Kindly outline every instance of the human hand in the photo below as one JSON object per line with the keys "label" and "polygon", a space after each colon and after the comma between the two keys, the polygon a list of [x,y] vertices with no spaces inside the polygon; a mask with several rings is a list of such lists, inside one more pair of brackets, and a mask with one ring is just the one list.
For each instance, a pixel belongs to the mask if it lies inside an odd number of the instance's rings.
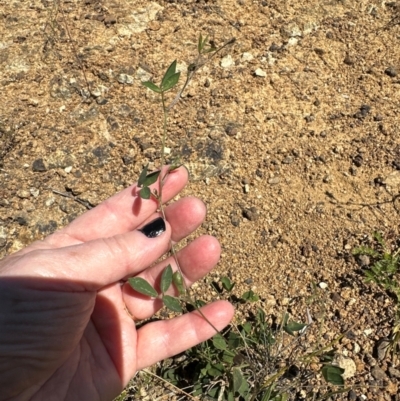
{"label": "human hand", "polygon": [[[165,208],[166,218],[165,231],[155,238],[149,238],[138,229],[159,217],[156,200],[141,201],[135,185],[114,196],[78,218],[65,228],[0,261],[0,400],[37,401],[50,400],[91,401],[102,400],[109,401],[118,395],[137,371],[158,361],[181,352],[214,335],[216,330],[196,311],[170,320],[149,323],[137,330],[132,315],[137,320],[149,318],[162,306],[160,300],[146,298],[134,291],[125,280],[130,277],[139,275],[158,288],[161,272],[169,262],[176,269],[174,259],[170,258],[160,263],[152,264],[169,249],[170,241],[178,242],[196,229],[205,218],[205,205],[197,198],[183,198]],[[209,272],[219,260],[220,248],[216,238],[203,236],[193,241],[178,253],[178,259],[188,286]],[[228,302],[218,301],[202,308],[202,313],[219,330],[228,324],[233,314],[233,308]],[[163,187],[163,202],[170,200],[186,185],[188,177],[185,168],[180,168],[168,174]]]}

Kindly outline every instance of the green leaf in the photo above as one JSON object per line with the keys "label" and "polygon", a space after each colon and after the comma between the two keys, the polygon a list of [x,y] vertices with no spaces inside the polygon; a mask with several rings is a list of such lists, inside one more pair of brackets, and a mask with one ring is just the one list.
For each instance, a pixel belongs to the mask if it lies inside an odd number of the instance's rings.
{"label": "green leaf", "polygon": [[344,369],[341,368],[337,366],[331,365],[324,365],[321,371],[323,376],[328,383],[339,386],[344,386],[344,380],[342,374],[344,373]]}
{"label": "green leaf", "polygon": [[244,380],[243,376],[239,368],[233,368],[233,388],[235,392],[238,392],[242,385]]}
{"label": "green leaf", "polygon": [[144,187],[149,186],[156,182],[161,172],[162,171],[156,171],[146,175],[146,176],[142,182],[142,184]]}
{"label": "green leaf", "polygon": [[227,349],[227,345],[225,340],[223,336],[222,335],[218,333],[212,339],[212,340],[214,347],[220,350],[225,350]]}
{"label": "green leaf", "polygon": [[144,180],[146,179],[147,175],[148,167],[148,163],[143,169],[141,173],[140,174],[138,181],[138,186],[141,187],[144,185]]}
{"label": "green leaf", "polygon": [[173,274],[171,265],[169,263],[168,265],[164,270],[162,274],[160,286],[161,291],[163,294],[167,291],[170,286],[172,282],[172,278]]}
{"label": "green leaf", "polygon": [[259,296],[256,294],[251,290],[249,290],[243,294],[241,298],[246,301],[251,302],[255,302],[259,300]]}
{"label": "green leaf", "polygon": [[172,311],[181,313],[182,312],[183,312],[179,299],[168,295],[164,295],[162,298],[162,300],[165,306]]}
{"label": "green leaf", "polygon": [[136,277],[132,278],[129,278],[128,281],[132,288],[136,291],[144,295],[154,298],[158,297],[158,293],[157,292],[147,281],[140,277]]}
{"label": "green leaf", "polygon": [[223,374],[225,369],[223,365],[219,363],[220,364],[210,364],[212,365],[208,368],[207,373],[211,376],[219,376]]}
{"label": "green leaf", "polygon": [[221,282],[223,287],[226,291],[231,292],[235,285],[235,283],[232,283],[230,279],[226,276],[221,278]]}
{"label": "green leaf", "polygon": [[235,392],[239,393],[239,395],[245,398],[247,394],[249,391],[249,387],[247,381],[243,376],[242,371],[238,368],[234,368],[233,371],[233,388]]}
{"label": "green leaf", "polygon": [[176,70],[177,62],[175,59],[168,68],[166,72],[165,73],[160,86],[163,91],[166,90],[167,82],[170,81],[171,78],[176,75]]}
{"label": "green leaf", "polygon": [[291,335],[294,335],[296,331],[297,332],[301,331],[303,329],[308,325],[296,322],[288,322],[283,328],[285,332]]}
{"label": "green leaf", "polygon": [[202,35],[200,32],[198,42],[198,52],[200,55],[203,46],[203,42]]}
{"label": "green leaf", "polygon": [[143,187],[139,192],[139,196],[143,199],[150,199],[151,195],[151,192],[149,187]]}
{"label": "green leaf", "polygon": [[180,72],[178,72],[173,75],[167,80],[165,82],[162,87],[162,90],[165,92],[169,90],[175,86],[178,82],[180,77]]}
{"label": "green leaf", "polygon": [[161,93],[162,92],[160,88],[152,82],[150,81],[145,81],[147,82],[142,82],[143,85],[149,89],[157,93]]}
{"label": "green leaf", "polygon": [[186,293],[186,292],[183,280],[183,278],[180,272],[179,271],[175,271],[173,274],[172,278],[173,282],[177,289],[181,297],[182,296]]}

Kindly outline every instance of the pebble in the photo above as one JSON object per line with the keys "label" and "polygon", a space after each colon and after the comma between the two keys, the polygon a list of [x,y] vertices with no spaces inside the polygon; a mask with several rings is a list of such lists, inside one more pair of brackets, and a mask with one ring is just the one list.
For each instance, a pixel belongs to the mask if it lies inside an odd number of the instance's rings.
{"label": "pebble", "polygon": [[229,68],[235,65],[235,62],[231,55],[227,55],[221,59],[221,64],[220,64],[222,68]]}
{"label": "pebble", "polygon": [[285,157],[282,161],[283,164],[289,164],[293,163],[293,157],[289,156]]}
{"label": "pebble", "polygon": [[387,378],[387,376],[385,372],[377,365],[376,365],[372,368],[371,373],[371,375],[377,380],[386,380]]}
{"label": "pebble", "polygon": [[320,282],[319,285],[319,286],[321,289],[325,289],[328,288],[328,284],[324,282]]}
{"label": "pebble", "polygon": [[336,292],[334,292],[333,294],[332,292],[331,298],[333,301],[333,302],[337,303],[341,301],[341,299],[340,295]]}
{"label": "pebble", "polygon": [[343,61],[345,64],[350,66],[355,64],[355,60],[352,56],[351,57],[348,53]]}
{"label": "pebble", "polygon": [[357,257],[357,261],[360,267],[366,267],[370,265],[370,257],[367,255],[358,255]]}
{"label": "pebble", "polygon": [[251,207],[250,209],[245,209],[242,211],[243,217],[251,221],[255,221],[259,218],[257,210],[255,207]]}
{"label": "pebble", "polygon": [[236,216],[232,216],[231,219],[231,224],[236,227],[238,227],[240,224],[241,219],[238,216],[234,215]]}
{"label": "pebble", "polygon": [[259,68],[255,70],[254,73],[256,76],[261,77],[266,77],[267,75],[267,73],[263,70],[260,68]]}
{"label": "pebble", "polygon": [[34,161],[32,167],[32,171],[37,172],[42,172],[47,171],[47,169],[44,163],[42,158],[41,158]]}
{"label": "pebble", "polygon": [[347,379],[353,377],[356,373],[356,365],[353,359],[346,357],[342,355],[338,355],[334,358],[336,363],[340,368],[344,369],[344,371],[342,375],[344,379]]}
{"label": "pebble", "polygon": [[250,61],[254,59],[254,57],[251,53],[247,52],[244,52],[241,57],[242,61]]}
{"label": "pebble", "polygon": [[246,194],[250,192],[250,188],[249,184],[245,184],[243,189]]}
{"label": "pebble", "polygon": [[280,183],[280,177],[273,177],[269,179],[268,182],[271,185],[275,185],[279,183]]}
{"label": "pebble", "polygon": [[384,72],[385,72],[385,74],[392,78],[397,76],[397,71],[395,67],[393,66],[389,66],[391,67],[386,68]]}
{"label": "pebble", "polygon": [[39,189],[32,187],[31,189],[30,187],[30,191],[29,189],[31,195],[36,198],[37,197],[38,197],[40,193]]}
{"label": "pebble", "polygon": [[117,76],[117,81],[122,84],[133,84],[134,80],[133,76],[126,74],[122,73]]}
{"label": "pebble", "polygon": [[396,369],[392,367],[389,367],[388,370],[389,376],[395,378],[400,379],[400,370]]}
{"label": "pebble", "polygon": [[22,189],[17,191],[17,196],[22,199],[28,199],[30,196],[30,192],[26,190]]}

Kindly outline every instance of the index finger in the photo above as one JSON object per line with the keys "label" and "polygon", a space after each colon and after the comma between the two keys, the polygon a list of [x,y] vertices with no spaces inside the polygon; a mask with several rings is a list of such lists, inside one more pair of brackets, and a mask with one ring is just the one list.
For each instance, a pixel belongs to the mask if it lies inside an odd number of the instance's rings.
{"label": "index finger", "polygon": [[[109,237],[128,232],[136,228],[156,211],[158,205],[155,199],[144,200],[140,198],[138,185],[135,184],[106,200],[94,208],[80,216],[63,229],[48,237],[46,240],[54,244],[65,246],[78,242],[84,242],[94,240],[100,238]],[[162,203],[167,202],[179,193],[187,183],[188,179],[188,172],[183,166],[168,173],[167,172],[168,167],[164,167],[160,177],[167,173],[167,175],[164,181],[162,193]],[[158,189],[158,181],[150,187]]]}

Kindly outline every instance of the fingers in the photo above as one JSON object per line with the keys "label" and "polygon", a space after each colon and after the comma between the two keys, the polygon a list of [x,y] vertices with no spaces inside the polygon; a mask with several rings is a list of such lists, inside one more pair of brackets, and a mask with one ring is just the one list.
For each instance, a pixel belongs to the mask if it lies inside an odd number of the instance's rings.
{"label": "fingers", "polygon": [[[139,273],[153,263],[169,249],[171,232],[171,226],[165,221],[165,230],[155,237],[149,238],[141,231],[137,230],[108,238],[104,238],[57,249],[45,249],[35,250],[14,260],[10,268],[2,270],[2,276],[44,277],[48,279],[55,278],[59,281],[71,283],[71,291],[96,291],[105,286]],[[47,283],[51,284],[51,280],[43,280]]]}
{"label": "fingers", "polygon": [[[218,242],[214,237],[208,236],[204,236],[196,239],[180,251],[177,255],[179,264],[181,268],[187,286],[191,285],[196,281],[205,276],[218,262],[220,255],[220,246]],[[143,296],[132,289],[129,283],[125,283],[122,289],[123,297],[126,307],[137,320],[145,319],[151,316],[162,307],[162,302],[158,299],[154,299]],[[174,271],[177,269],[174,257],[171,257],[140,273],[139,276],[143,278],[159,291],[161,275],[165,267],[170,263]],[[172,286],[167,293],[170,295],[178,295],[176,289]]]}
{"label": "fingers", "polygon": [[[197,344],[206,340],[216,334],[214,328],[200,315],[198,311],[180,316],[171,320],[159,321],[147,324],[138,330],[137,347],[137,369],[142,369],[159,361],[177,354]],[[216,329],[221,330],[229,323],[233,316],[234,310],[232,305],[226,301],[219,301],[201,308],[201,311]]]}
{"label": "fingers", "polygon": [[[80,242],[85,242],[104,237],[105,236],[109,237],[127,232],[133,230],[145,220],[149,218],[157,209],[157,202],[154,198],[147,200],[140,199],[136,184],[106,200],[99,205],[79,217],[66,227],[50,236],[45,240],[55,246],[66,246]],[[167,202],[179,193],[184,187],[188,180],[188,173],[184,166],[167,174],[163,188],[163,202]],[[150,187],[158,189],[158,181]],[[160,176],[166,173],[167,169],[166,166]]]}

